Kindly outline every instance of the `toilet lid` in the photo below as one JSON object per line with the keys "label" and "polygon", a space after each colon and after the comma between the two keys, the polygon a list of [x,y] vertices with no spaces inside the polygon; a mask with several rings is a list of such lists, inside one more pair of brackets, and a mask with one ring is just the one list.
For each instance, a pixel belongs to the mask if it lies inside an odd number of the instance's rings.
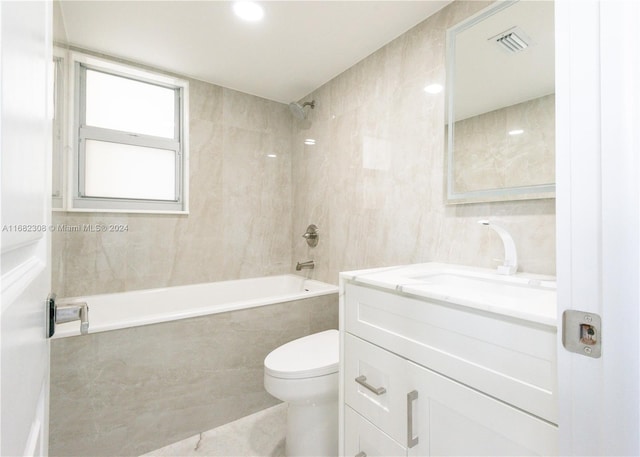
{"label": "toilet lid", "polygon": [[337,372],[339,363],[339,334],[337,330],[328,330],[294,340],[277,348],[267,355],[264,362],[265,372],[274,377],[290,379],[296,379],[307,378],[325,375]]}

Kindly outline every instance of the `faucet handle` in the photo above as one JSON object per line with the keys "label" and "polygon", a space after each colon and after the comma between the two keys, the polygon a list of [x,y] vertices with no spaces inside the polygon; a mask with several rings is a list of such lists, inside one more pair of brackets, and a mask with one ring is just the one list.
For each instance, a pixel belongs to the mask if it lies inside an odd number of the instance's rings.
{"label": "faucet handle", "polygon": [[307,240],[307,244],[311,247],[313,247],[317,246],[319,234],[318,236],[318,227],[314,224],[312,224],[307,227],[306,232],[301,236]]}

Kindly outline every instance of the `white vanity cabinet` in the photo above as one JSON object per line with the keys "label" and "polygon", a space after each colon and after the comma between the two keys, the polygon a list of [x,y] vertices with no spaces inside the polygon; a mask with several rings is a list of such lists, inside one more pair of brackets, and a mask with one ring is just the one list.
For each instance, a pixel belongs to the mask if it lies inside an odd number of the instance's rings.
{"label": "white vanity cabinet", "polygon": [[341,446],[341,455],[354,456],[518,455],[557,455],[556,367],[556,327],[548,323],[518,318],[458,304],[402,292],[400,287],[383,287],[363,282],[359,276],[341,275]]}

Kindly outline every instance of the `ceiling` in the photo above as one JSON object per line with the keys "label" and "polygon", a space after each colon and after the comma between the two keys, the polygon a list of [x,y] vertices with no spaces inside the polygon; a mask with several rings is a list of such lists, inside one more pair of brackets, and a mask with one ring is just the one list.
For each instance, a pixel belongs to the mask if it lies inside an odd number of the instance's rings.
{"label": "ceiling", "polygon": [[279,102],[297,101],[433,14],[451,1],[418,0],[408,1],[260,1],[265,11],[264,21],[257,23],[244,22],[234,15],[231,1],[62,1],[58,5],[54,40],[159,68]]}

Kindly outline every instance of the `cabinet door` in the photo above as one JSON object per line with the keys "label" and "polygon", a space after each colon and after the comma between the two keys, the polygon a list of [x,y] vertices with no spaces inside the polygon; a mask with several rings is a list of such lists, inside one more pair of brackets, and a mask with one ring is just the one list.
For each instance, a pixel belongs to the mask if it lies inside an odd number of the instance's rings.
{"label": "cabinet door", "polygon": [[417,443],[408,450],[409,456],[459,456],[464,455],[485,456],[542,455],[546,456],[557,455],[557,427],[545,421],[413,363],[408,362],[407,370],[410,389],[417,391],[417,397],[407,407],[414,418],[408,431]]}
{"label": "cabinet door", "polygon": [[345,457],[393,457],[406,456],[406,449],[399,444],[349,407],[345,406]]}

